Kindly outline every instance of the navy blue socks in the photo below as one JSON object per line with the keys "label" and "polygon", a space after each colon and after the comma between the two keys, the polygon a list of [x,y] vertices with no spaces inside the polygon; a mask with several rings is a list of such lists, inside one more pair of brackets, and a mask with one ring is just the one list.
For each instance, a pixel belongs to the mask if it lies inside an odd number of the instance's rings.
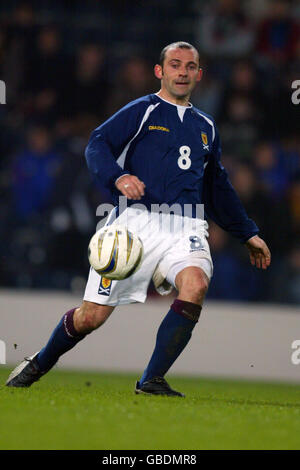
{"label": "navy blue socks", "polygon": [[[176,299],[172,305],[168,313],[160,325],[157,335],[155,348],[149,363],[143,374],[139,384],[141,384],[156,376],[163,377],[167,372],[188,343],[191,337],[194,328],[199,318],[202,306],[193,303]],[[72,348],[86,336],[78,333],[74,328],[73,317],[75,308],[66,313],[54,330],[46,346],[41,350],[37,356],[37,362],[42,372],[45,372],[52,368],[58,360],[60,356]]]}
{"label": "navy blue socks", "polygon": [[47,344],[39,353],[36,358],[41,371],[45,372],[52,368],[62,354],[73,348],[77,343],[85,337],[85,335],[80,334],[75,330],[73,321],[73,317],[76,307],[66,313],[56,327],[53,332]]}
{"label": "navy blue socks", "polygon": [[200,305],[189,302],[176,299],[172,305],[168,313],[160,325],[157,335],[155,348],[149,363],[143,374],[141,380],[139,381],[140,385],[156,376],[163,377],[189,342],[194,328],[199,318],[202,308]]}

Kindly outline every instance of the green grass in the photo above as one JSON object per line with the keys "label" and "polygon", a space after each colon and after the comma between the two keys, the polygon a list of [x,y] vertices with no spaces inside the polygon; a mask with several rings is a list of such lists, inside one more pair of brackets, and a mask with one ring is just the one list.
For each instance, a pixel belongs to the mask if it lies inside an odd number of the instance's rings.
{"label": "green grass", "polygon": [[[54,370],[29,389],[14,389],[0,385],[0,449],[130,449],[158,450],[239,449],[300,449],[300,386],[283,384],[258,383],[237,381],[171,377],[169,381],[173,387],[185,393],[186,399],[134,395],[133,388],[136,376],[130,375],[82,372],[69,372]],[[0,383],[4,384],[9,370],[0,366]]]}

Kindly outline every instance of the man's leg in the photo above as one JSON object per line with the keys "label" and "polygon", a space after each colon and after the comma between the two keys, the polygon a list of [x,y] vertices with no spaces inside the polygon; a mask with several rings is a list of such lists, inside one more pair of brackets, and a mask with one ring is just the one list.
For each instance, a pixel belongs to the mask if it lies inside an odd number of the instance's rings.
{"label": "man's leg", "polygon": [[64,315],[52,334],[47,344],[38,354],[36,358],[41,371],[48,371],[58,360],[60,356],[72,348],[87,335],[99,327],[105,322],[112,312],[115,307],[106,306],[84,301],[80,307],[69,311]]}
{"label": "man's leg", "polygon": [[37,380],[44,374],[50,370],[62,355],[72,348],[88,334],[95,330],[105,322],[112,312],[114,307],[102,305],[90,302],[84,301],[80,307],[71,310],[64,314],[62,318],[54,330],[45,347],[38,353],[28,358],[15,369],[10,375],[6,383],[7,386],[23,387],[27,387]]}
{"label": "man's leg", "polygon": [[[142,378],[137,385],[137,392],[144,389],[145,391],[149,390],[149,383],[150,380],[156,377],[163,378],[172,365],[183,350],[191,338],[192,332],[199,318],[201,311],[204,298],[208,288],[209,282],[208,278],[202,269],[195,267],[187,267],[177,274],[175,281],[179,294],[173,303],[168,313],[160,325],[157,335],[155,348],[149,363],[143,374]],[[151,384],[150,389],[153,388],[153,384]]]}

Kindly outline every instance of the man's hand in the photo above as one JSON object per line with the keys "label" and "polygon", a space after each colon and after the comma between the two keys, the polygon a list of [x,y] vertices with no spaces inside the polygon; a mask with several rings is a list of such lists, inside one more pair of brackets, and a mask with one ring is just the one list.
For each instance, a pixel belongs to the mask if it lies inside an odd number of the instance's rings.
{"label": "man's hand", "polygon": [[265,242],[257,235],[249,239],[246,243],[248,249],[251,262],[252,265],[258,268],[267,269],[271,262],[271,254],[269,249]]}
{"label": "man's hand", "polygon": [[133,175],[124,175],[117,179],[115,185],[120,192],[129,199],[140,200],[143,195],[144,197],[144,194],[145,184],[137,177]]}

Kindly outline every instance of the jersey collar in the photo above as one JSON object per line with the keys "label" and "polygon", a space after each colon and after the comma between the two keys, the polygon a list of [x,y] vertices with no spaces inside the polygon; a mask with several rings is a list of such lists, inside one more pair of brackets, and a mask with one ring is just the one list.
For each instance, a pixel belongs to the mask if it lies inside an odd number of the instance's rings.
{"label": "jersey collar", "polygon": [[156,96],[163,101],[167,102],[167,103],[177,107],[177,108],[182,109],[188,109],[193,107],[193,106],[189,101],[188,106],[179,105],[171,102],[163,98],[159,95],[157,94],[159,93],[155,93],[155,97]]}
{"label": "jersey collar", "polygon": [[167,103],[176,107],[177,109],[177,111],[180,121],[183,122],[183,120],[185,113],[187,109],[190,109],[194,106],[190,103],[188,103],[188,106],[179,105],[171,102],[163,98],[156,93],[154,94],[161,100]]}

